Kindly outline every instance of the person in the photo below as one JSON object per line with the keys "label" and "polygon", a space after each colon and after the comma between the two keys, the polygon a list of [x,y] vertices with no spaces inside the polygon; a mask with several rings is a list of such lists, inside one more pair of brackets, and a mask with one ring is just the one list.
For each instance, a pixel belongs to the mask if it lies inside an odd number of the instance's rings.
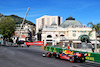
{"label": "person", "polygon": [[94,52],[94,46],[92,44],[92,52]]}
{"label": "person", "polygon": [[68,43],[68,47],[67,47],[69,51],[70,47]]}
{"label": "person", "polygon": [[46,45],[47,47],[47,42]]}

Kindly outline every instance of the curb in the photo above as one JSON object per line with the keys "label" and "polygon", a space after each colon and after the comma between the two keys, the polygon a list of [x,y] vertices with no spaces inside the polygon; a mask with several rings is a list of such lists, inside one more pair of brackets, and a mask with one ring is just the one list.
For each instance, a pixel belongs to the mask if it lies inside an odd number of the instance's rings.
{"label": "curb", "polygon": [[100,62],[98,62],[86,60],[86,62],[98,64],[100,64]]}

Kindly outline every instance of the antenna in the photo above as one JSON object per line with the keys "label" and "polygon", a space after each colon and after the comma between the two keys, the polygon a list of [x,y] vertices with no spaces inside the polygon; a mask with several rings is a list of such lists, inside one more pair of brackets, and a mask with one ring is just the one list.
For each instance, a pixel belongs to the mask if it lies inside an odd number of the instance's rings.
{"label": "antenna", "polygon": [[71,10],[69,10],[70,12],[70,18],[71,16]]}

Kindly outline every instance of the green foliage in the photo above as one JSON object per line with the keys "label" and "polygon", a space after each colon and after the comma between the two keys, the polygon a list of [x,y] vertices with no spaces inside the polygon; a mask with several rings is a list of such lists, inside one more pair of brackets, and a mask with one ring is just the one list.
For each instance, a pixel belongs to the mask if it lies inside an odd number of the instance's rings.
{"label": "green foliage", "polygon": [[[13,18],[16,24],[21,24],[23,20],[24,19],[20,17],[15,15],[9,15],[11,16],[7,16],[5,17],[9,17]],[[30,21],[25,20],[25,23],[27,23],[34,26],[36,25]]]}
{"label": "green foliage", "polygon": [[13,19],[10,17],[3,17],[1,18],[0,19],[0,34],[2,34],[4,38],[9,38],[10,40],[10,37],[14,35],[14,30],[15,32],[16,27],[14,19]]}
{"label": "green foliage", "polygon": [[85,42],[90,43],[90,39],[88,35],[81,35],[80,37],[79,35],[79,40],[82,40],[80,41]]}
{"label": "green foliage", "polygon": [[96,32],[100,31],[99,30],[99,26],[100,24],[96,24],[96,25],[91,22],[87,24],[87,26],[90,25],[92,26],[92,31],[90,31],[90,33],[95,29]]}
{"label": "green foliage", "polygon": [[[23,20],[24,19],[20,17],[15,15],[8,15],[10,16],[4,15],[0,13],[0,18],[4,16],[5,17],[10,17],[14,19],[16,25],[17,24],[21,24]],[[35,26],[35,24],[33,22],[25,20],[25,23],[27,23],[31,25]]]}

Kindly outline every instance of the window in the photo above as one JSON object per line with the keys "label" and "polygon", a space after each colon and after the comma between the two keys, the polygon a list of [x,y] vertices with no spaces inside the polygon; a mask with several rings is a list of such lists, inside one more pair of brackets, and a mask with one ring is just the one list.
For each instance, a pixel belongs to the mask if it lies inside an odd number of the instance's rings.
{"label": "window", "polygon": [[82,31],[85,33],[87,31]]}
{"label": "window", "polygon": [[51,40],[45,40],[48,41],[53,41]]}
{"label": "window", "polygon": [[92,36],[92,34],[89,34],[89,36]]}
{"label": "window", "polygon": [[58,25],[60,25],[60,17],[58,17]]}
{"label": "window", "polygon": [[50,35],[48,35],[47,38],[52,38],[52,36]]}
{"label": "window", "polygon": [[80,32],[82,32],[81,30]]}
{"label": "window", "polygon": [[42,20],[42,29],[44,26],[44,17]]}
{"label": "window", "polygon": [[56,33],[56,38],[58,36]]}
{"label": "window", "polygon": [[74,32],[73,36],[75,37],[76,35]]}
{"label": "window", "polygon": [[60,31],[60,33],[66,33],[64,31]]}
{"label": "window", "polygon": [[72,31],[75,32],[77,31]]}
{"label": "window", "polygon": [[63,36],[65,35],[61,35],[59,36]]}

